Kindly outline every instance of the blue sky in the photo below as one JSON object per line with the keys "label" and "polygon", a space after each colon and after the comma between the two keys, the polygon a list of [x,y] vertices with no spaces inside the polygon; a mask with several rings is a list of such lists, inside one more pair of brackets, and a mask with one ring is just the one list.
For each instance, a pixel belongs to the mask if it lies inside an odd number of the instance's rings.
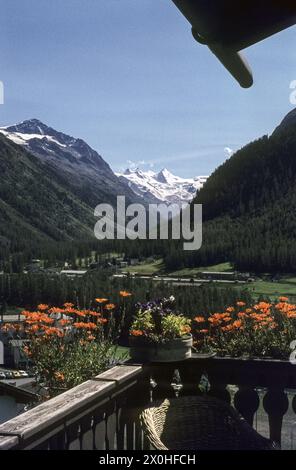
{"label": "blue sky", "polygon": [[152,167],[156,170],[166,167],[180,176],[192,176],[211,173],[226,157],[225,148],[236,149],[262,135],[270,132],[293,106],[289,102],[289,83],[296,78],[295,28],[291,28],[245,51],[255,76],[255,86],[249,90],[242,90],[205,47],[198,44],[192,39],[189,25],[170,0],[2,0],[0,27],[0,77],[5,87],[5,104],[0,107],[0,121],[3,126],[35,117],[57,129],[84,139],[102,155],[115,170],[128,166],[128,162],[140,163],[143,168]]}

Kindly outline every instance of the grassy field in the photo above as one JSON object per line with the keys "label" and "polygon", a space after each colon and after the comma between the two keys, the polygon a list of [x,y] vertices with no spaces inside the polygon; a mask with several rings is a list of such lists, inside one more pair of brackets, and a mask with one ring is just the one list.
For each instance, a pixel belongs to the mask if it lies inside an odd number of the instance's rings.
{"label": "grassy field", "polygon": [[220,264],[211,266],[194,268],[186,268],[168,273],[173,276],[180,277],[193,277],[197,275],[201,272],[229,272],[233,271],[233,269],[230,263],[222,263]]}
{"label": "grassy field", "polygon": [[145,274],[149,275],[153,274],[157,275],[162,274],[170,275],[176,277],[192,277],[196,276],[200,272],[208,271],[221,272],[227,272],[232,271],[232,266],[228,263],[223,263],[216,265],[204,267],[192,268],[186,268],[179,270],[171,272],[165,271],[165,267],[162,258],[151,263],[143,263],[135,266],[131,266],[124,269],[124,271],[132,273]]}
{"label": "grassy field", "polygon": [[288,277],[284,278],[278,282],[257,281],[248,286],[249,290],[251,291],[253,295],[257,297],[261,295],[265,295],[271,298],[275,298],[282,295],[296,297],[296,278]]}
{"label": "grassy field", "polygon": [[134,266],[130,266],[124,269],[125,272],[134,273],[139,273],[137,274],[146,275],[144,274],[150,275],[154,274],[156,275],[162,273],[164,269],[163,261],[164,260],[160,259],[150,263],[145,263]]}

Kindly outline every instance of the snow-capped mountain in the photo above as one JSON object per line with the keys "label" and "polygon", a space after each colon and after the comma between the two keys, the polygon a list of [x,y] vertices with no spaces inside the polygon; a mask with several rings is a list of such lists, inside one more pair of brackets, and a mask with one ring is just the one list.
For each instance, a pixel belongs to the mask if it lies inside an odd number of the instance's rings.
{"label": "snow-capped mountain", "polygon": [[123,181],[126,180],[129,186],[134,192],[137,195],[141,197],[148,203],[158,203],[163,202],[167,204],[177,204],[180,206],[191,201],[207,180],[207,176],[201,176],[191,179],[187,179],[176,176],[166,169],[163,169],[159,172],[147,171],[143,171],[139,169],[128,169],[123,173],[116,173],[119,178]]}
{"label": "snow-capped mountain", "polygon": [[84,141],[79,138],[75,138],[51,128],[37,119],[30,119],[15,125],[0,128],[0,133],[35,156],[54,171],[55,178],[65,182],[65,186],[70,186],[84,202],[94,207],[101,202],[115,202],[116,195],[125,195],[128,202],[159,203],[176,204],[180,206],[191,201],[195,197],[196,193],[203,185],[207,178],[203,176],[191,179],[186,179],[175,176],[165,168],[159,172],[136,170],[127,170],[123,173],[114,173],[104,159]]}
{"label": "snow-capped mountain", "polygon": [[0,128],[0,132],[15,143],[24,147],[31,153],[35,154],[41,159],[48,163],[55,165],[71,173],[78,170],[88,174],[96,173],[96,170],[105,171],[113,173],[108,165],[98,153],[82,140],[78,138],[77,139],[55,130],[36,119],[31,119],[9,127]]}
{"label": "snow-capped mountain", "polygon": [[102,202],[106,202],[115,201],[117,195],[125,195],[129,201],[135,202],[135,195],[125,182],[121,182],[113,172],[110,167],[98,153],[89,146],[86,142],[79,138],[75,138],[58,131],[46,125],[37,119],[31,119],[12,126],[4,127],[0,128],[1,133],[16,144],[21,146],[39,159],[53,170],[56,177],[65,181],[65,185],[75,189],[84,200],[93,207]]}

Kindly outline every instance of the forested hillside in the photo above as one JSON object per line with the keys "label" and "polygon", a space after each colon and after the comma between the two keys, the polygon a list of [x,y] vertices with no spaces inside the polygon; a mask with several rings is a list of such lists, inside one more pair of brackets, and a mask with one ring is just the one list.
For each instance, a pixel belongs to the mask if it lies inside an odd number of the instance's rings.
{"label": "forested hillside", "polygon": [[57,242],[76,240],[87,240],[92,236],[93,214],[91,208],[78,199],[65,185],[63,179],[49,167],[17,145],[0,135],[0,172],[1,176],[0,193],[0,240],[1,258],[5,260],[10,253],[15,256],[27,253],[36,253],[41,249],[45,249]]}
{"label": "forested hillside", "polygon": [[283,122],[270,137],[265,136],[241,149],[213,173],[197,196],[195,202],[203,205],[204,221],[204,240],[202,249],[195,253],[167,253],[166,262],[168,267],[205,265],[225,261],[232,261],[237,269],[263,272],[292,271],[296,269],[296,193],[295,189],[296,177],[296,112],[294,111],[287,116]]}

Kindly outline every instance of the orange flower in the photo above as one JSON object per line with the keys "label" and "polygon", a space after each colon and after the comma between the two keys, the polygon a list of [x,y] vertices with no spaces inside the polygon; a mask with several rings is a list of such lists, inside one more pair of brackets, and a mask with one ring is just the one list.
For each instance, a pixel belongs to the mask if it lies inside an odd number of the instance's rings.
{"label": "orange flower", "polygon": [[260,310],[266,312],[266,313],[269,312],[270,309],[272,305],[270,303],[264,302],[259,302],[258,304],[254,305],[253,309],[254,308],[256,310]]}
{"label": "orange flower", "polygon": [[237,316],[238,316],[239,319],[242,319],[246,317],[247,316],[245,312],[239,312]]}
{"label": "orange flower", "polygon": [[182,329],[182,333],[187,334],[191,332],[191,330],[190,326],[183,326]]}
{"label": "orange flower", "polygon": [[32,326],[31,329],[32,332],[38,332],[40,329],[39,325],[36,324]]}
{"label": "orange flower", "polygon": [[29,313],[31,312],[26,312],[25,318],[26,317],[25,323],[28,324],[41,323],[50,324],[54,323],[54,319],[50,318],[49,316],[39,312],[35,312]]}
{"label": "orange flower", "polygon": [[240,329],[242,326],[242,322],[241,320],[237,320],[233,322],[233,328],[238,329]]}
{"label": "orange flower", "polygon": [[267,314],[261,313],[263,314],[260,314],[254,313],[250,315],[250,319],[251,318],[257,322],[259,322],[257,323],[263,322],[268,320]]}
{"label": "orange flower", "polygon": [[74,313],[78,316],[82,317],[82,318],[86,316],[86,312],[82,310],[76,310],[75,312],[71,312],[69,313]]}
{"label": "orange flower", "polygon": [[209,323],[210,323],[214,326],[217,326],[221,325],[221,321],[215,317],[213,316],[208,319]]}
{"label": "orange flower", "polygon": [[49,306],[46,304],[39,304],[37,308],[37,309],[41,311],[45,311],[47,310]]}
{"label": "orange flower", "polygon": [[21,312],[21,315],[26,317],[31,314],[31,312],[24,310]]}
{"label": "orange flower", "polygon": [[279,298],[279,301],[282,302],[287,302],[289,300],[288,297],[285,297],[283,296]]}
{"label": "orange flower", "polygon": [[116,306],[114,306],[116,305],[111,303],[106,305],[105,306],[104,308],[109,311],[114,310]]}
{"label": "orange flower", "polygon": [[95,336],[91,335],[88,335],[87,339],[90,341],[92,341],[96,339]]}
{"label": "orange flower", "polygon": [[232,324],[230,324],[221,328],[222,330],[223,331],[228,332],[233,331],[234,328]]}
{"label": "orange flower", "polygon": [[92,310],[88,310],[90,311],[86,311],[85,313],[94,317],[98,317],[102,315],[100,314],[102,313],[98,312]]}
{"label": "orange flower", "polygon": [[232,307],[228,307],[226,310],[226,312],[230,313],[234,312],[235,309]]}
{"label": "orange flower", "polygon": [[70,308],[74,307],[74,304],[69,302],[67,302],[63,304],[65,308]]}
{"label": "orange flower", "polygon": [[59,328],[53,327],[46,327],[48,328],[44,329],[44,332],[46,336],[54,336],[63,337],[64,335],[64,334]]}
{"label": "orange flower", "polygon": [[275,305],[275,306],[281,313],[286,314],[296,309],[296,306],[292,304],[290,304],[286,302],[281,302]]}
{"label": "orange flower", "polygon": [[82,322],[77,322],[72,325],[77,329],[82,329],[93,330],[97,329],[97,325],[94,323],[90,322],[86,323]]}
{"label": "orange flower", "polygon": [[296,319],[296,312],[295,311],[293,312],[289,312],[287,313],[287,317],[290,319]]}
{"label": "orange flower", "polygon": [[49,309],[48,312],[50,314],[58,314],[63,312],[63,309],[55,307],[53,307]]}
{"label": "orange flower", "polygon": [[225,323],[228,323],[232,321],[232,318],[227,316],[228,317],[224,317],[223,320]]}
{"label": "orange flower", "polygon": [[87,327],[86,328],[86,323],[82,322],[76,322],[72,324],[74,325],[73,326],[77,329],[86,329]]}
{"label": "orange flower", "polygon": [[235,304],[239,307],[242,307],[246,305],[246,303],[242,301],[239,301]]}
{"label": "orange flower", "polygon": [[43,315],[40,317],[40,321],[43,323],[48,324],[52,324],[54,323],[54,319],[50,318],[49,316]]}
{"label": "orange flower", "polygon": [[56,379],[57,380],[62,382],[63,380],[64,382],[65,377],[63,373],[59,372],[55,372],[54,375]]}
{"label": "orange flower", "polygon": [[96,298],[95,301],[100,304],[102,304],[108,302],[108,299],[104,298]]}
{"label": "orange flower", "polygon": [[74,308],[70,306],[68,307],[66,307],[64,311],[64,313],[69,314],[78,314],[78,310],[77,310]]}
{"label": "orange flower", "polygon": [[71,321],[66,319],[61,319],[59,322],[61,326],[65,326],[71,324]]}
{"label": "orange flower", "polygon": [[207,329],[204,329],[200,330],[200,333],[203,334],[208,334],[209,332],[209,330]]}
{"label": "orange flower", "polygon": [[131,335],[136,337],[143,336],[143,332],[140,330],[131,330],[130,333]]}
{"label": "orange flower", "polygon": [[124,291],[121,291],[119,292],[120,296],[124,298],[129,297],[132,295],[132,294],[128,292],[123,290]]}
{"label": "orange flower", "polygon": [[196,316],[198,317],[194,318],[194,321],[197,323],[203,323],[205,322],[205,318],[201,316]]}

